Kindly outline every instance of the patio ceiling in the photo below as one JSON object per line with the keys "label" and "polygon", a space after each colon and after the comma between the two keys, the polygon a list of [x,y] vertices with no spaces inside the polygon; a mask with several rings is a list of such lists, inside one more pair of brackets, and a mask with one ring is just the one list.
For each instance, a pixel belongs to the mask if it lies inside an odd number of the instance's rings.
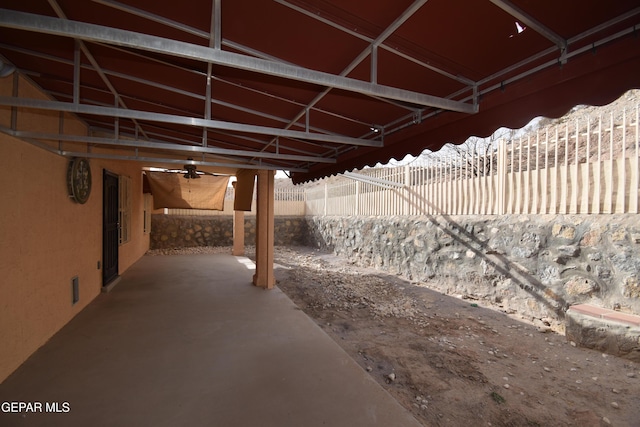
{"label": "patio ceiling", "polygon": [[0,96],[0,105],[73,112],[92,130],[89,138],[70,137],[6,128],[2,131],[32,142],[49,139],[84,143],[89,147],[118,148],[114,158],[137,159],[151,167],[159,155],[178,165],[189,157],[203,168],[289,169],[296,183],[437,148],[448,142],[459,143],[472,135],[487,136],[500,126],[520,127],[539,114],[556,118],[577,104],[605,104],[631,88],[640,87],[640,6],[637,0],[567,0],[563,1],[501,0],[373,0],[366,2],[358,0],[199,0],[186,3],[151,0],[3,0],[0,12],[0,55],[50,95],[50,101]]}

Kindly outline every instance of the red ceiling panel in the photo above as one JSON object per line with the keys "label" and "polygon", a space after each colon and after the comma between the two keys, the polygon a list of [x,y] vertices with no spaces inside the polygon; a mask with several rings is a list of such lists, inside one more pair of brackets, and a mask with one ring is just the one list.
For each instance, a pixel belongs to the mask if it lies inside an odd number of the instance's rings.
{"label": "red ceiling panel", "polygon": [[637,0],[621,0],[611,1],[589,0],[577,2],[564,2],[560,5],[557,1],[521,0],[513,0],[512,3],[529,14],[544,25],[564,38],[568,39],[596,27],[601,24],[627,13],[640,6]]}

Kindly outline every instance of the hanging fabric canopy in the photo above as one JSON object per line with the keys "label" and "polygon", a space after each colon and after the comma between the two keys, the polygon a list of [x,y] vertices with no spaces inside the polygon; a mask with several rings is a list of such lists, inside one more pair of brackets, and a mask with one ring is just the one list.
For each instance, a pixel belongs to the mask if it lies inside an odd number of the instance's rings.
{"label": "hanging fabric canopy", "polygon": [[228,186],[229,178],[224,176],[200,175],[200,179],[184,179],[182,174],[177,173],[155,172],[146,172],[153,196],[154,204],[154,209],[165,208],[194,209],[223,210],[226,190]]}

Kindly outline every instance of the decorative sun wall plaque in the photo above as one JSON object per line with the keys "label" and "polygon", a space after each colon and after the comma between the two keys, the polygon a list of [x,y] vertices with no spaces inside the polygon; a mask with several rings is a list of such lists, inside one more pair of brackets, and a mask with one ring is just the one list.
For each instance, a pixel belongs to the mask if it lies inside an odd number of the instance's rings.
{"label": "decorative sun wall plaque", "polygon": [[91,191],[91,171],[88,159],[84,158],[73,158],[69,164],[67,176],[67,180],[69,196],[77,202],[83,204],[87,202]]}

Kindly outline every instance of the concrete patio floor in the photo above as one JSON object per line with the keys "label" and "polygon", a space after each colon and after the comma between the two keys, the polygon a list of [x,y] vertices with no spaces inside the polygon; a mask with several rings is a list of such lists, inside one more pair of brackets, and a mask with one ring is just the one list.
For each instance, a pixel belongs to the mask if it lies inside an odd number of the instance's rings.
{"label": "concrete patio floor", "polygon": [[[266,291],[251,285],[253,263],[246,258],[223,255],[177,255],[173,256],[145,256],[122,276],[122,280],[110,293],[102,294],[31,357],[0,386],[0,402],[42,402],[42,412],[0,413],[0,425],[7,426],[306,426],[421,426],[418,422],[388,394],[309,318],[278,289]],[[68,412],[46,413],[45,401],[59,403],[62,412],[68,403]]]}

